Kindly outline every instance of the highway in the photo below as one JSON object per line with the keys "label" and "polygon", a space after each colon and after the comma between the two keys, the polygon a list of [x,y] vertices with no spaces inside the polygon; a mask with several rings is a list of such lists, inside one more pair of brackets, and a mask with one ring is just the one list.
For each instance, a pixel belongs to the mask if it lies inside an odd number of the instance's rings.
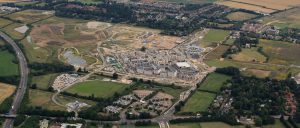
{"label": "highway", "polygon": [[[13,101],[12,106],[8,114],[11,115],[16,115],[18,110],[20,106],[25,93],[27,93],[26,92],[28,77],[29,70],[27,66],[27,61],[24,54],[23,53],[14,40],[13,40],[3,32],[0,32],[0,37],[5,40],[5,41],[11,45],[16,53],[17,58],[19,62],[20,74],[20,82],[15,96]],[[3,127],[6,128],[13,128],[13,126],[14,118],[7,118],[4,123]]]}

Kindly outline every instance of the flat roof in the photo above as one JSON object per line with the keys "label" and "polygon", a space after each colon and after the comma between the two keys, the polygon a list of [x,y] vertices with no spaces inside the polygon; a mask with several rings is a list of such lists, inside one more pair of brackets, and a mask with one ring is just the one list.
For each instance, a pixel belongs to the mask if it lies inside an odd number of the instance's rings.
{"label": "flat roof", "polygon": [[186,62],[178,62],[175,64],[179,67],[190,67],[192,66],[188,63]]}

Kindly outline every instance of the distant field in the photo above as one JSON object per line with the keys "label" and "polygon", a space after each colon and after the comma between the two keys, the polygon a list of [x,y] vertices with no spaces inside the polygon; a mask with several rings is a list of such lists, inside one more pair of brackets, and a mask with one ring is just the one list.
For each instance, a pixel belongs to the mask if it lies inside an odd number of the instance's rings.
{"label": "distant field", "polygon": [[196,91],[188,100],[186,104],[184,106],[180,112],[180,113],[183,112],[181,113],[187,112],[191,112],[195,113],[198,112],[203,112],[207,111],[208,108],[216,96],[216,94],[200,91]]}
{"label": "distant field", "polygon": [[240,8],[248,10],[260,12],[267,13],[271,13],[279,10],[283,10],[300,5],[300,1],[298,0],[284,0],[286,1],[278,0],[229,0],[231,1],[227,1],[217,2],[220,4],[235,8]]}
{"label": "distant field", "polygon": [[28,1],[30,0],[0,0],[0,3],[15,2]]}
{"label": "distant field", "polygon": [[31,10],[27,10],[14,13],[7,16],[5,17],[9,17],[8,18],[20,21],[23,23],[27,23],[26,24],[35,22],[40,20],[45,19],[54,15],[48,12],[50,11],[38,10],[33,10],[29,9]]}
{"label": "distant field", "polygon": [[266,61],[266,57],[257,51],[257,48],[253,48],[249,49],[242,49],[242,51],[236,54],[231,55],[232,59],[235,60],[240,61],[253,62],[255,59],[255,62],[264,62]]}
{"label": "distant field", "polygon": [[[212,3],[218,0],[151,0],[154,1],[165,1],[169,2],[182,3]],[[144,0],[146,1],[148,0]]]}
{"label": "distant field", "polygon": [[11,23],[13,22],[11,21],[6,19],[0,18],[0,28],[4,27],[5,26],[10,24]]}
{"label": "distant field", "polygon": [[225,60],[220,61],[219,59],[214,59],[216,60],[205,60],[204,62],[210,66],[221,67],[226,67],[231,66],[239,68],[257,69],[261,70],[272,71],[272,73],[270,76],[271,78],[282,79],[286,79],[289,73],[296,73],[300,72],[300,69],[298,68],[284,67],[280,67],[272,65],[264,64],[257,64],[249,62],[242,62],[230,60],[225,59]]}
{"label": "distant field", "polygon": [[206,57],[206,59],[210,60],[213,59],[217,59],[221,58],[224,53],[228,50],[230,46],[222,45],[220,45],[220,46],[213,51],[214,52],[209,53]]}
{"label": "distant field", "polygon": [[95,4],[102,3],[102,0],[67,0],[70,2],[77,1],[75,2],[80,2],[84,4]]}
{"label": "distant field", "polygon": [[75,94],[76,93],[79,95],[87,96],[91,96],[93,93],[95,97],[104,97],[102,98],[113,96],[113,94],[117,92],[121,92],[125,90],[126,86],[127,87],[129,86],[125,84],[116,83],[112,82],[100,81],[86,81],[88,82],[83,82],[75,85],[71,87],[71,88],[67,90],[67,92]]}
{"label": "distant field", "polygon": [[200,46],[203,47],[207,47],[212,45],[216,45],[216,44],[221,42],[221,41],[225,40],[225,39],[228,35],[229,37],[230,31],[223,30],[211,29],[213,30],[209,30],[209,32],[204,36],[203,41],[204,42],[200,42]]}
{"label": "distant field", "polygon": [[12,95],[14,92],[16,88],[16,86],[11,85],[3,83],[0,83],[0,104],[8,97]]}
{"label": "distant field", "polygon": [[45,90],[49,88],[54,80],[58,74],[46,74],[48,75],[34,76],[32,78],[32,82],[30,83],[35,84],[37,85],[37,88],[41,89],[45,89]]}
{"label": "distant field", "polygon": [[220,89],[224,82],[225,82],[231,78],[230,76],[225,75],[217,73],[210,73],[206,78],[204,82],[202,83],[201,84],[199,89],[202,90],[210,91],[215,92],[216,92],[216,93],[220,91]]}
{"label": "distant field", "polygon": [[8,35],[14,39],[18,40],[24,38],[25,35],[15,30],[15,28],[21,27],[25,25],[23,24],[18,23],[15,23],[11,24],[3,28],[3,31],[8,34]]}
{"label": "distant field", "polygon": [[265,78],[270,76],[272,72],[270,71],[265,70],[253,69],[247,69],[244,73],[243,71],[243,75],[250,76],[254,75],[255,76],[259,78]]}
{"label": "distant field", "polygon": [[[53,93],[45,91],[37,90],[30,89],[29,92],[29,106],[38,106],[42,107],[46,109],[53,110],[59,110],[66,111],[66,108],[61,106],[56,105],[51,99]],[[77,98],[66,96],[58,96],[58,102],[60,102],[62,104],[66,104],[70,102],[75,102],[76,100],[82,102],[84,102],[91,105],[95,105],[95,103],[91,101],[79,99]]]}
{"label": "distant field", "polygon": [[11,76],[18,75],[19,73],[19,71],[18,64],[13,63],[14,60],[16,60],[15,56],[7,51],[0,51],[0,76]]}
{"label": "distant field", "polygon": [[262,47],[263,47],[263,51],[269,56],[269,63],[278,64],[286,64],[288,65],[293,64],[300,65],[300,45],[286,42],[275,41],[267,40],[260,40],[259,46]]}
{"label": "distant field", "polygon": [[244,128],[244,126],[232,126],[222,122],[202,122],[204,123],[200,122],[202,123],[187,123],[171,124],[170,127],[173,128]]}
{"label": "distant field", "polygon": [[224,44],[227,45],[233,45],[235,41],[236,40],[231,38],[227,40]]}
{"label": "distant field", "polygon": [[300,28],[300,21],[299,23],[300,17],[300,7],[292,9],[289,10],[274,14],[275,15],[264,17],[261,19],[264,24],[271,23],[276,26],[280,28],[287,28],[285,27],[292,28]]}
{"label": "distant field", "polygon": [[253,5],[241,3],[230,1],[224,1],[222,2],[218,2],[218,4],[219,4],[231,7],[232,8],[239,8],[247,10],[256,11],[266,13],[271,13],[277,11],[273,9],[264,8],[260,6]]}
{"label": "distant field", "polygon": [[226,16],[229,20],[238,21],[243,21],[251,19],[256,17],[257,15],[252,14],[243,12],[234,12],[232,13],[231,13]]}

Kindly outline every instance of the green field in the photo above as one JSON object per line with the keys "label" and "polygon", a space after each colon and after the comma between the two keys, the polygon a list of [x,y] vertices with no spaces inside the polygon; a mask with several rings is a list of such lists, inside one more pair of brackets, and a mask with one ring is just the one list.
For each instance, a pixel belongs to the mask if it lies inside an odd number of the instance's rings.
{"label": "green field", "polygon": [[28,60],[31,64],[32,62],[47,63],[52,63],[54,61],[58,61],[57,56],[57,49],[59,48],[51,47],[38,47],[38,46],[34,44],[34,42],[29,43],[27,38],[23,39],[21,42],[24,47],[25,54],[28,59]]}
{"label": "green field", "polygon": [[231,77],[229,76],[217,73],[210,73],[206,78],[203,83],[202,82],[199,88],[199,90],[203,90],[208,91],[216,92],[216,93],[220,91],[220,89],[224,82],[226,82],[226,81],[231,79]]}
{"label": "green field", "polygon": [[173,128],[244,128],[244,126],[232,126],[222,122],[202,122],[200,123],[185,123],[171,124],[170,127]]}
{"label": "green field", "polygon": [[126,87],[128,87],[128,85],[119,83],[111,82],[101,81],[97,81],[98,80],[94,81],[89,81],[80,83],[73,86],[67,90],[67,92],[75,94],[76,92],[78,95],[87,96],[91,96],[93,93],[95,97],[100,97],[104,98],[108,97],[113,96],[113,94],[117,92],[119,93],[125,90]]}
{"label": "green field", "polygon": [[263,48],[264,53],[266,53],[269,57],[269,63],[278,64],[282,64],[289,65],[291,64],[300,65],[300,45],[286,42],[275,41],[267,40],[260,40],[259,46]]}
{"label": "green field", "polygon": [[207,111],[208,108],[216,96],[216,94],[200,91],[196,91],[188,100],[186,104],[184,106],[180,112],[181,113],[190,112],[195,113],[199,112],[203,112]]}
{"label": "green field", "polygon": [[18,65],[12,62],[16,60],[16,58],[13,54],[8,52],[9,51],[0,51],[0,76],[10,76],[17,75],[19,74],[19,70]]}
{"label": "green field", "polygon": [[227,40],[224,44],[227,45],[233,45],[235,41],[236,40],[231,38]]}
{"label": "green field", "polygon": [[0,18],[0,28],[1,28],[8,25],[12,23],[12,21],[6,19]]}
{"label": "green field", "polygon": [[[38,90],[32,89],[30,89],[29,92],[29,106],[38,106],[42,107],[46,109],[53,110],[59,110],[66,111],[66,108],[61,106],[56,105],[52,100],[51,98],[52,98],[53,93],[45,91]],[[95,105],[96,103],[92,101],[80,99],[72,97],[66,96],[58,96],[57,98],[58,102],[62,104],[66,104],[70,102],[73,102],[78,101],[86,103],[90,105]]]}
{"label": "green field", "polygon": [[223,42],[228,35],[229,37],[230,31],[223,30],[211,29],[213,30],[209,30],[209,32],[204,36],[203,40],[200,44],[201,47],[205,47],[212,46],[216,45],[216,44],[221,42],[222,40]]}
{"label": "green field", "polygon": [[277,119],[276,118],[275,123],[276,124],[263,126],[263,128],[285,128],[285,127],[281,122],[281,121]]}
{"label": "green field", "polygon": [[16,23],[12,23],[14,24],[11,24],[3,28],[2,30],[7,34],[14,39],[18,40],[24,38],[25,35],[21,33],[20,33],[14,29],[16,28],[24,26],[24,24]]}
{"label": "green field", "polygon": [[117,126],[115,127],[122,128],[159,128],[159,126],[157,125],[141,126],[129,125],[120,125],[119,127]]}
{"label": "green field", "polygon": [[48,89],[49,85],[50,87],[52,83],[58,74],[46,74],[48,75],[34,76],[32,78],[31,84],[36,84],[38,89],[44,89],[44,90]]}
{"label": "green field", "polygon": [[261,62],[261,63],[266,61],[267,58],[263,55],[257,51],[257,48],[253,48],[249,49],[242,49],[242,51],[236,54],[231,55],[231,56],[233,60],[241,61],[252,62]]}
{"label": "green field", "polygon": [[228,18],[229,20],[238,21],[243,21],[251,19],[256,17],[257,15],[252,14],[243,12],[234,12],[229,14],[225,17]]}

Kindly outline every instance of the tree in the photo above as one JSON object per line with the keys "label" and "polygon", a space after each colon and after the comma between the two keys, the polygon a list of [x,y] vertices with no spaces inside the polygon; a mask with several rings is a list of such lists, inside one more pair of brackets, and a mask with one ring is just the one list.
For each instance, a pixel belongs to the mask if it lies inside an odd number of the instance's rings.
{"label": "tree", "polygon": [[37,87],[37,84],[35,83],[33,84],[32,84],[31,88],[34,89],[38,88]]}
{"label": "tree", "polygon": [[144,51],[142,52],[146,51],[146,47],[144,46],[142,46],[141,51]]}
{"label": "tree", "polygon": [[112,79],[113,78],[114,79],[118,79],[118,74],[117,73],[113,73]]}
{"label": "tree", "polygon": [[256,117],[255,120],[255,125],[260,127],[261,125],[262,127],[262,119],[260,117]]}

